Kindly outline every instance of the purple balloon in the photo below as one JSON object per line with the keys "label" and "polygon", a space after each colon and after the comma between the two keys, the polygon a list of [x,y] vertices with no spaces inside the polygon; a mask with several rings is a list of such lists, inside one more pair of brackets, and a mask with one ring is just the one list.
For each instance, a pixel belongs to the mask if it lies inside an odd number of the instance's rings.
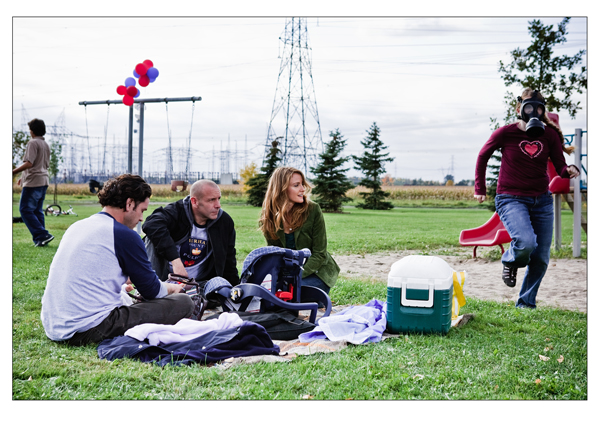
{"label": "purple balloon", "polygon": [[135,78],[131,77],[128,77],[125,81],[125,86],[127,87],[131,86],[135,86],[136,82]]}
{"label": "purple balloon", "polygon": [[137,98],[139,97],[141,92],[140,91],[138,88],[137,94],[134,96],[132,97]]}
{"label": "purple balloon", "polygon": [[149,78],[151,80],[153,80],[157,78],[159,74],[159,71],[154,67],[150,67],[152,68],[149,68],[146,74]]}
{"label": "purple balloon", "polygon": [[133,74],[135,78],[139,78],[140,76],[134,69]]}

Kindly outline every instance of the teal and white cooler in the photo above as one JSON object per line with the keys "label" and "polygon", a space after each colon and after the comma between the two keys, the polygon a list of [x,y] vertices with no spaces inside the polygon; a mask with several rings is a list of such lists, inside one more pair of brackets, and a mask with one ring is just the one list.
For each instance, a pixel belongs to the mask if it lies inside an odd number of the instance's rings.
{"label": "teal and white cooler", "polygon": [[388,276],[387,299],[387,331],[391,333],[437,333],[446,334],[451,327],[453,288],[453,269],[441,258],[433,256],[410,255],[403,258],[393,264]]}

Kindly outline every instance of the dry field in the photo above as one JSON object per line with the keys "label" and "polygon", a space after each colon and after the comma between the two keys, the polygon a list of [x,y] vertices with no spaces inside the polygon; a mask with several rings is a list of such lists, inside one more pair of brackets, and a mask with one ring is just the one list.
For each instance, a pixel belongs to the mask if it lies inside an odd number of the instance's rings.
{"label": "dry field", "polygon": [[[393,200],[432,200],[473,201],[473,186],[385,186],[381,188],[390,194],[388,199]],[[80,196],[91,196],[88,184],[58,184],[57,189],[57,195]],[[178,197],[186,196],[189,192],[189,188],[182,192],[177,193],[172,191],[170,185],[162,184],[151,184],[154,196],[163,198]],[[220,185],[221,190],[223,197],[239,197],[243,196],[243,192],[242,185]],[[366,188],[359,186],[348,191],[347,194],[350,198],[360,199],[359,192],[364,192]],[[48,189],[47,196],[54,194],[54,185],[51,184]],[[13,184],[13,193],[20,193],[21,187]]]}
{"label": "dry field", "polygon": [[[82,196],[90,196],[94,195],[89,191],[89,184],[57,184],[57,194],[77,197]],[[171,191],[171,185],[161,184],[151,184],[153,196],[160,197],[181,197],[189,194],[189,187],[183,191],[178,193]],[[220,185],[221,191],[223,196],[241,196],[242,192],[241,185]],[[47,196],[54,195],[55,186],[52,184],[48,187]],[[21,187],[13,184],[13,193],[21,193]]]}
{"label": "dry field", "polygon": [[[429,200],[433,199],[440,200],[465,201],[473,201],[474,188],[471,186],[382,186],[383,190],[390,193],[387,199],[394,200]],[[366,187],[358,186],[347,192],[347,196],[354,198],[360,198],[359,192],[365,191]]]}

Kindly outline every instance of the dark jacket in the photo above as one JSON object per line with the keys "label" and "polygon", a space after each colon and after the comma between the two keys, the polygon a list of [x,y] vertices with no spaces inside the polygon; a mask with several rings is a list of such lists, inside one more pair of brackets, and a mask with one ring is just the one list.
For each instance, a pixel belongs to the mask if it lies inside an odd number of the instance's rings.
{"label": "dark jacket", "polygon": [[[306,261],[302,275],[303,278],[315,274],[326,284],[331,288],[335,285],[340,269],[339,267],[327,250],[327,240],[324,217],[319,205],[310,201],[309,208],[309,214],[304,224],[294,232],[295,244],[297,250],[308,248],[311,252],[311,257]],[[267,244],[274,246],[285,247],[285,234],[282,228],[277,231],[278,240],[266,238]]]}
{"label": "dark jacket", "polygon": [[[167,280],[169,271],[169,262],[179,257],[177,247],[190,236],[194,220],[191,208],[190,195],[183,199],[158,208],[146,219],[142,227],[145,234],[144,240],[148,256],[156,273],[161,280]],[[205,281],[217,276],[223,277],[233,285],[239,284],[239,277],[237,268],[235,242],[236,236],[233,219],[226,212],[221,209],[218,216],[215,220],[207,220],[206,227],[209,241],[212,251],[201,276],[194,276],[197,282]]]}

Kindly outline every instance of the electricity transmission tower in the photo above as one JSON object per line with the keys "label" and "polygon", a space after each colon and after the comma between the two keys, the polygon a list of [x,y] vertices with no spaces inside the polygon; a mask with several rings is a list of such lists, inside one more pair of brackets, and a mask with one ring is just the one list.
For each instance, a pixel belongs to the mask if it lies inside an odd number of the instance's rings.
{"label": "electricity transmission tower", "polygon": [[283,50],[278,78],[265,147],[264,161],[273,142],[276,138],[281,137],[281,145],[282,165],[293,166],[308,174],[310,167],[316,165],[318,153],[322,152],[323,144],[311,69],[311,49],[308,44],[308,35],[306,18],[287,18],[284,32],[280,39],[283,44]]}

